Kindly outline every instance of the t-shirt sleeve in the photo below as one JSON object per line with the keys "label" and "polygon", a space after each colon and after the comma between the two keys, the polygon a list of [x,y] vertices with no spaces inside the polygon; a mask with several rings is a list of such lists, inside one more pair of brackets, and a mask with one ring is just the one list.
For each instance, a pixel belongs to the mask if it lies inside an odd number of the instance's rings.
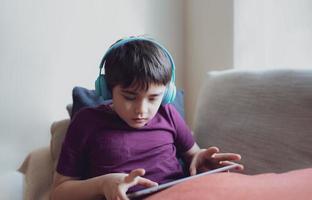
{"label": "t-shirt sleeve", "polygon": [[190,129],[183,118],[181,116],[174,106],[169,104],[168,107],[169,112],[171,116],[172,121],[176,131],[175,132],[174,138],[175,142],[174,142],[177,149],[177,154],[180,155],[184,153],[190,149],[195,143],[192,133]]}
{"label": "t-shirt sleeve", "polygon": [[79,178],[83,178],[84,176],[86,160],[86,155],[87,131],[85,131],[86,123],[86,117],[84,116],[85,112],[78,112],[72,120],[67,131],[62,147],[59,159],[57,166],[56,171],[62,175],[67,176]]}

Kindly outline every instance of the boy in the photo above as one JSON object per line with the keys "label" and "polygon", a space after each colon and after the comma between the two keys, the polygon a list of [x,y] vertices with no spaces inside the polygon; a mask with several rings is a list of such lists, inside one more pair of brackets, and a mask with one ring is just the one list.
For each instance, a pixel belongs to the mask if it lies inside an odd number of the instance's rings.
{"label": "boy", "polygon": [[218,148],[212,147],[205,149],[200,149],[193,139],[191,132],[182,118],[170,103],[174,98],[175,94],[174,77],[174,63],[168,51],[155,41],[141,37],[134,37],[121,40],[112,45],[103,58],[100,69],[105,65],[105,75],[100,75],[97,84],[97,91],[106,99],[112,95],[112,104],[99,106],[95,108],[85,108],[75,115],[67,132],[54,178],[51,199],[76,199],[104,199],[111,200],[120,199],[127,200],[126,192],[136,191],[145,187],[150,187],[181,178],[185,175],[176,156],[182,157],[188,167],[190,175],[229,164],[233,161],[240,160],[240,155],[231,153],[219,153]]}

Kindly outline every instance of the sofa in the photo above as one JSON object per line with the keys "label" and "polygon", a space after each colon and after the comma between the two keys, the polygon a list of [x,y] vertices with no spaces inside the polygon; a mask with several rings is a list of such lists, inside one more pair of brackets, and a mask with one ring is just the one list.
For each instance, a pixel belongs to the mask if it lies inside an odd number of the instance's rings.
{"label": "sofa", "polygon": [[[233,70],[216,71],[207,73],[198,98],[194,123],[194,136],[201,147],[218,146],[223,152],[236,152],[242,155],[242,162],[246,169],[242,172],[221,173],[210,175],[182,183],[148,197],[148,199],[276,199],[306,199],[312,197],[312,148],[312,70],[306,69],[251,70]],[[51,141],[50,146],[35,150],[27,156],[18,170],[23,174],[23,196],[25,200],[42,200],[49,199],[49,193],[62,142],[71,119],[64,119],[51,124]]]}
{"label": "sofa", "polygon": [[242,162],[245,166],[244,174],[256,174],[268,172],[274,172],[279,173],[302,168],[312,167],[312,70],[308,69],[278,69],[274,70],[230,70],[218,72],[212,72],[207,75],[198,100],[196,114],[194,123],[197,142],[203,147],[216,145],[226,152],[234,151],[242,155]]}

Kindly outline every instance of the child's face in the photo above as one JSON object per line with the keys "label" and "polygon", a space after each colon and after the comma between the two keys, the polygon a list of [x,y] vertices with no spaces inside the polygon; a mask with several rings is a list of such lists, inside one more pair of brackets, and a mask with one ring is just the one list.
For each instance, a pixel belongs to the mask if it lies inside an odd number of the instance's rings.
{"label": "child's face", "polygon": [[166,88],[164,85],[160,85],[150,84],[150,85],[147,91],[142,90],[140,91],[135,90],[133,87],[123,88],[119,85],[115,86],[112,91],[113,101],[113,108],[118,115],[131,127],[138,128],[142,127],[155,116],[162,101],[163,96]]}

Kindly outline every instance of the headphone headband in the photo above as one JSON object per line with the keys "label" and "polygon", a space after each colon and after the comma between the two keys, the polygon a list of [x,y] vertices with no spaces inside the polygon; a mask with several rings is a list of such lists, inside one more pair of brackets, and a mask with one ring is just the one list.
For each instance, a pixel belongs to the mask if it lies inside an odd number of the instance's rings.
{"label": "headphone headband", "polygon": [[114,49],[115,49],[129,42],[136,41],[148,41],[153,43],[160,47],[168,58],[172,68],[172,74],[171,81],[174,82],[175,82],[175,64],[173,59],[171,55],[167,49],[162,45],[156,41],[150,38],[142,37],[130,37],[122,39],[111,46],[109,48],[104,55],[100,63],[99,68],[99,74],[100,76],[105,63],[107,55]]}

